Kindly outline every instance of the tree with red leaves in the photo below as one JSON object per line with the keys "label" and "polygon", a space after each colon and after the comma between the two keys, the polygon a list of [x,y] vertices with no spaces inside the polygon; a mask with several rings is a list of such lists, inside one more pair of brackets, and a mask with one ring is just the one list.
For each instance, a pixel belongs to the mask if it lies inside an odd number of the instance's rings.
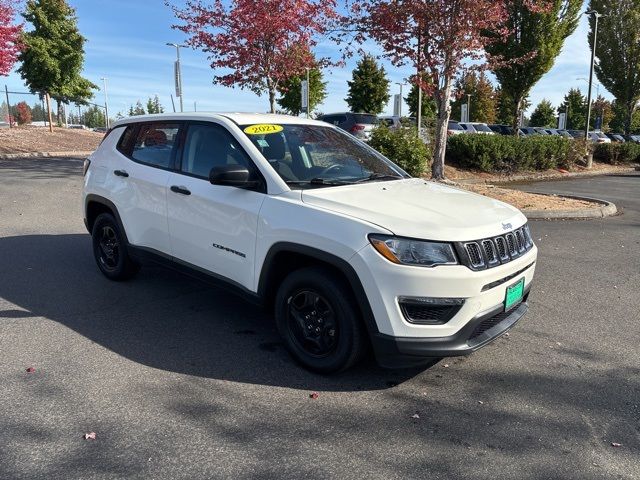
{"label": "tree with red leaves", "polygon": [[[344,19],[345,25],[344,29],[358,43],[370,38],[380,44],[386,57],[396,66],[412,65],[418,72],[422,72],[431,81],[421,82],[420,87],[428,94],[432,94],[437,102],[438,114],[432,175],[434,179],[444,179],[444,165],[448,126],[451,110],[451,101],[454,78],[463,71],[469,60],[480,61],[487,42],[496,40],[500,36],[490,39],[483,33],[497,24],[504,24],[507,13],[503,2],[492,0],[351,0],[349,5],[350,15]],[[483,68],[481,62],[474,68]],[[416,80],[424,75],[415,75]]]}
{"label": "tree with red leaves", "polygon": [[215,0],[211,6],[200,0],[189,0],[184,8],[172,7],[176,17],[184,23],[173,27],[189,35],[188,45],[208,53],[212,68],[220,72],[214,75],[214,82],[227,86],[238,86],[249,89],[258,95],[268,92],[271,112],[275,112],[277,91],[280,83],[291,77],[302,75],[307,67],[312,68],[328,63],[328,59],[316,60],[311,51],[317,42],[317,37],[326,31],[331,21],[337,17],[334,0],[233,0],[229,3]]}
{"label": "tree with red leaves", "polygon": [[23,125],[32,123],[32,114],[31,109],[26,102],[22,101],[16,105],[16,120],[19,125]]}
{"label": "tree with red leaves", "polygon": [[19,39],[22,29],[22,25],[12,25],[15,13],[15,9],[9,0],[0,0],[0,75],[7,76],[11,70],[17,58],[20,48]]}

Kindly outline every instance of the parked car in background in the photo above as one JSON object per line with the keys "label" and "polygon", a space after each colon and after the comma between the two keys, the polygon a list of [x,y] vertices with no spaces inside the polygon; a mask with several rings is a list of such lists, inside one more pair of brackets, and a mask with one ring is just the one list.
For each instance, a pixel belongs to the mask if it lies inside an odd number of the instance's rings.
{"label": "parked car in background", "polygon": [[533,127],[534,131],[540,135],[548,136],[550,135],[554,135],[556,134],[549,133],[545,128],[537,127]]}
{"label": "parked car in background", "polygon": [[460,122],[460,125],[469,133],[475,133],[487,135],[495,135],[495,133],[489,128],[487,124],[478,122]]}
{"label": "parked car in background", "polygon": [[602,132],[589,131],[589,135],[590,139],[595,143],[611,143],[611,139],[606,135]]}
{"label": "parked car in background", "polygon": [[630,134],[632,135],[625,135],[624,137],[627,142],[636,143],[640,143],[640,135],[634,134]]}
{"label": "parked car in background", "polygon": [[400,116],[379,116],[378,119],[378,125],[384,125],[391,129],[397,129],[401,128],[402,124]]}
{"label": "parked car in background", "polygon": [[614,133],[607,133],[606,135],[610,138],[612,142],[619,143],[625,143],[626,141],[623,135],[622,134]]}
{"label": "parked car in background", "polygon": [[541,135],[532,127],[519,127],[519,132],[521,136],[536,136]]}
{"label": "parked car in background", "polygon": [[462,134],[466,132],[465,129],[460,126],[459,122],[455,121],[450,121],[448,122],[448,126],[447,135],[450,136],[455,135]]}
{"label": "parked car in background", "polygon": [[94,130],[92,131],[99,133],[105,133],[107,132],[107,128],[103,127],[97,127],[92,129]]}
{"label": "parked car in background", "polygon": [[584,137],[584,131],[571,129],[566,131],[574,138],[577,139],[583,139]]}
{"label": "parked car in background", "polygon": [[324,114],[317,118],[319,120],[334,125],[350,133],[360,139],[366,141],[370,138],[372,131],[378,123],[379,120],[376,114],[360,113],[345,112],[341,113]]}
{"label": "parked car in background", "polygon": [[547,131],[552,134],[558,135],[563,137],[566,138],[571,139],[575,138],[566,130],[556,129],[548,129]]}
{"label": "parked car in background", "polygon": [[515,133],[513,127],[507,125],[497,124],[491,124],[487,126],[491,129],[491,130],[497,134],[504,135],[514,135]]}

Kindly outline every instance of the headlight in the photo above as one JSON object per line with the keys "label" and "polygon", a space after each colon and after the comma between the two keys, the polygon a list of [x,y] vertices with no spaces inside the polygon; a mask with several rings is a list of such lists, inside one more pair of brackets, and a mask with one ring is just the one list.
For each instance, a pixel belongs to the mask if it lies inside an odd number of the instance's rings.
{"label": "headlight", "polygon": [[383,235],[371,234],[369,239],[373,246],[380,254],[393,263],[418,266],[432,267],[438,265],[452,265],[457,264],[456,256],[452,245],[448,243],[433,242],[409,239]]}

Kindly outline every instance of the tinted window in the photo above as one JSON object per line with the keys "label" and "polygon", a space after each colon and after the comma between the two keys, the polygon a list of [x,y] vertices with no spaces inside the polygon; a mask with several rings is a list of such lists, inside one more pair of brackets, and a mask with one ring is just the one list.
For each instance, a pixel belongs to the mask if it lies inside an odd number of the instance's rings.
{"label": "tinted window", "polygon": [[378,120],[377,116],[376,115],[366,114],[353,114],[354,119],[355,123],[362,124],[377,124]]}
{"label": "tinted window", "polygon": [[154,123],[150,124],[143,124],[138,131],[136,137],[131,156],[136,161],[158,167],[166,168],[170,167],[173,150],[177,139],[179,128],[179,124],[173,123]]}
{"label": "tinted window", "polygon": [[473,127],[475,130],[485,132],[492,132],[492,131],[487,125],[481,124],[474,124]]}
{"label": "tinted window", "polygon": [[188,128],[183,151],[181,166],[182,171],[196,176],[208,179],[212,168],[227,165],[241,165],[251,169],[252,164],[247,155],[233,137],[224,127],[213,124],[191,124]]}
{"label": "tinted window", "polygon": [[460,125],[459,123],[455,122],[449,122],[448,127],[449,130],[464,130]]}
{"label": "tinted window", "polygon": [[123,154],[127,156],[130,156],[133,144],[136,125],[128,125],[125,131],[120,138],[116,148]]}

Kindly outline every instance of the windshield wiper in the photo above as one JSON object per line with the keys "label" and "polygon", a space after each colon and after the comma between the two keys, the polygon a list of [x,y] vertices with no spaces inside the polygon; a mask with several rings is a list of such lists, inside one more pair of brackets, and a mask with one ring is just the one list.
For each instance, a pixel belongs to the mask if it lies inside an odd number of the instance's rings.
{"label": "windshield wiper", "polygon": [[286,181],[287,184],[296,185],[308,185],[306,184],[315,185],[326,185],[328,186],[347,185],[355,183],[353,182],[337,180],[330,180],[322,178],[314,178],[310,180],[298,181]]}
{"label": "windshield wiper", "polygon": [[370,175],[370,176],[357,181],[356,183],[362,183],[371,181],[382,180],[397,180],[405,178],[403,176],[397,175],[374,173]]}

